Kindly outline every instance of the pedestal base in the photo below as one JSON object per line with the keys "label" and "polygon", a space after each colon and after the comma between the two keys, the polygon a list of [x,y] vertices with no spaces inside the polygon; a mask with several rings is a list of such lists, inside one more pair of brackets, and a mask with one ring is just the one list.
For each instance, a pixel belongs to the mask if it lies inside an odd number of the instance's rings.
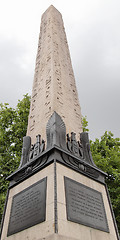
{"label": "pedestal base", "polygon": [[[119,239],[116,233],[115,225],[107,193],[105,184],[98,181],[72,169],[62,164],[58,161],[58,157],[54,158],[51,154],[51,161],[49,164],[39,171],[26,177],[23,181],[17,183],[10,187],[4,220],[1,239],[2,240],[62,240],[117,240]],[[34,211],[31,212],[30,204],[32,204],[32,199],[34,199],[33,203],[34,207],[38,207],[39,214],[41,214],[41,210],[39,209],[39,205],[43,207],[43,203],[39,201],[39,194],[42,193],[40,184],[40,189],[34,190],[33,186],[37,183],[43,181],[43,178],[47,180],[46,188],[46,204],[43,215],[45,214],[45,220],[36,224],[32,221],[33,226],[26,227],[14,233],[8,236],[8,230],[11,220],[11,227],[12,225],[12,220],[19,219],[17,223],[13,221],[13,224],[17,224],[17,228],[20,220],[23,221],[29,216],[33,217]],[[21,197],[18,203],[18,210],[21,206],[21,210],[17,211],[17,206],[12,208],[13,203],[13,199],[17,197],[19,193],[22,196],[24,201],[21,204]],[[89,221],[85,216],[85,218],[81,217],[83,205],[84,203],[83,198],[85,198],[85,193],[88,198],[86,201],[86,207],[84,212],[88,214]],[[65,179],[69,179],[71,181],[76,185],[71,186],[65,185]],[[97,199],[93,200],[96,205],[94,211],[94,205],[92,201],[92,191],[98,195],[93,195],[93,197]],[[25,216],[21,213],[23,205],[26,212]],[[103,220],[106,225],[104,230],[103,224],[99,222]],[[87,192],[81,192],[84,188],[88,189]],[[68,200],[67,199],[70,195],[74,197]],[[99,199],[99,194],[102,196],[102,200]],[[26,196],[22,195],[25,190]],[[78,190],[75,190],[77,184],[78,186]],[[76,195],[75,191],[77,191],[77,197],[73,196]],[[74,216],[74,211],[76,211],[75,219]],[[96,225],[94,219],[96,216]],[[103,200],[103,208],[101,202]],[[20,215],[20,219],[18,218],[18,214]],[[69,219],[70,213],[72,217]],[[97,210],[97,203],[98,205],[98,213]],[[36,201],[40,202],[38,205]],[[108,223],[108,229],[106,228]],[[106,215],[107,221],[105,218]],[[65,189],[69,187],[69,189]],[[41,201],[43,201],[41,197]],[[82,186],[83,188],[79,187]]]}

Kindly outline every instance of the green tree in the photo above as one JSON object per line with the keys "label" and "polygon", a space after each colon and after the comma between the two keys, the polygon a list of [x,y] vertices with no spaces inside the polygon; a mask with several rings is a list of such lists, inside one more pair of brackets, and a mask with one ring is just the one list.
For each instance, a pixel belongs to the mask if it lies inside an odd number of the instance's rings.
{"label": "green tree", "polygon": [[[95,139],[95,141],[90,140],[91,150],[92,156],[96,166],[108,174],[108,175],[105,180],[109,191],[112,204],[115,215],[116,220],[119,232],[120,232],[120,138],[114,138],[114,135],[109,131],[110,132],[105,131],[105,132],[101,138],[99,139]],[[82,118],[82,121],[83,131],[89,131],[87,127],[88,127],[88,122],[86,116]]]}
{"label": "green tree", "polygon": [[83,132],[89,132],[88,125],[87,117],[85,116],[86,117],[82,116],[82,126]]}
{"label": "green tree", "polygon": [[98,168],[99,168],[108,174],[108,177],[106,177],[106,181],[110,195],[112,204],[116,219],[119,231],[120,231],[120,138],[114,138],[114,135],[110,132],[108,132],[106,131],[99,141],[99,139],[97,139],[94,141],[90,141],[91,143],[91,151],[93,159]]}
{"label": "green tree", "polygon": [[15,109],[10,107],[9,104],[5,103],[6,104],[0,104],[0,219],[1,221],[3,211],[4,201],[5,203],[6,192],[8,188],[8,183],[5,178],[18,168],[21,156],[22,144],[23,135],[24,137],[26,134],[28,118],[29,111],[30,105],[30,97],[26,94],[21,101],[19,99],[17,105]]}

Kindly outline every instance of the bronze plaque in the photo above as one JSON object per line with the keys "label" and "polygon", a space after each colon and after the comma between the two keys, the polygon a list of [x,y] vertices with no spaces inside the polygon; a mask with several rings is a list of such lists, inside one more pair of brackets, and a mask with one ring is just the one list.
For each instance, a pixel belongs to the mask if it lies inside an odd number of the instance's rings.
{"label": "bronze plaque", "polygon": [[95,190],[75,181],[66,177],[64,177],[65,183],[66,204],[67,214],[67,219],[70,221],[78,223],[101,230],[106,232],[110,232],[109,231],[105,210],[102,195],[101,193]]}
{"label": "bronze plaque", "polygon": [[12,200],[12,204],[9,222],[7,237],[13,234],[18,232],[35,225],[44,221],[45,221],[46,211],[46,194],[47,178],[45,178],[41,180],[22,191],[14,196]]}

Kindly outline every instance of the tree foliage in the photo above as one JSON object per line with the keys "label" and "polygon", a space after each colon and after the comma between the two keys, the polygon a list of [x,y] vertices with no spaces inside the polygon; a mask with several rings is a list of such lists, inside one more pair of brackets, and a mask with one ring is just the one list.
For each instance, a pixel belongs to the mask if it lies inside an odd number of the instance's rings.
{"label": "tree foliage", "polygon": [[[120,232],[120,138],[114,138],[114,135],[109,131],[110,132],[106,131],[105,132],[101,138],[99,139],[95,139],[95,141],[91,141],[90,139],[91,150],[92,156],[96,166],[108,174],[108,175],[105,180],[108,188],[112,204],[116,219],[118,228]],[[83,126],[83,130],[88,132],[88,122],[85,115],[82,122]]]}
{"label": "tree foliage", "polygon": [[106,177],[106,181],[110,195],[112,204],[114,211],[117,223],[120,232],[120,138],[114,138],[114,135],[110,132],[108,132],[106,131],[99,141],[99,139],[94,140],[96,141],[91,141],[91,150],[93,158],[94,161],[98,168],[102,169],[102,170],[108,174],[108,177]]}
{"label": "tree foliage", "polygon": [[18,103],[15,109],[10,107],[8,103],[2,104],[1,102],[0,107],[0,219],[1,219],[3,211],[3,209],[6,193],[8,186],[8,182],[6,181],[6,177],[12,173],[14,171],[15,171],[19,164],[21,155],[22,143],[23,136],[25,136],[27,127],[28,116],[30,105],[30,97],[26,94],[22,100],[18,100]]}
{"label": "tree foliage", "polygon": [[85,116],[86,117],[82,116],[82,126],[83,132],[89,132],[88,125],[87,117]]}

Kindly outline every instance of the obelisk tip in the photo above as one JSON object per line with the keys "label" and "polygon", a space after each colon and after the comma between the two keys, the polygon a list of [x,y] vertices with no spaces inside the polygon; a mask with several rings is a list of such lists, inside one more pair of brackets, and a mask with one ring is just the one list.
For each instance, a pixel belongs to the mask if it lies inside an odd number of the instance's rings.
{"label": "obelisk tip", "polygon": [[60,14],[62,14],[51,4],[46,10],[43,14],[42,16],[48,12],[48,11],[53,10],[51,11],[55,11]]}

